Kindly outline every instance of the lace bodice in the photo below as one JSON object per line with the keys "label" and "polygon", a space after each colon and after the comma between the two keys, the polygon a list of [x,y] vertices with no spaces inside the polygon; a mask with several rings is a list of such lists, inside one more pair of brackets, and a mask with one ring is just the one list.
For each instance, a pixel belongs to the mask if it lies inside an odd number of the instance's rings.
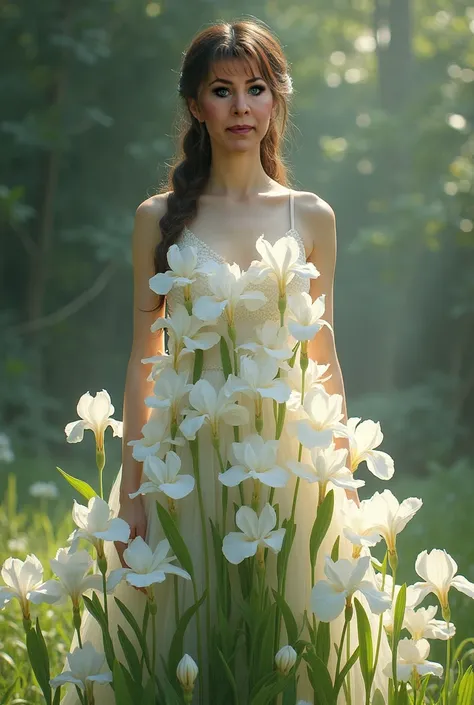
{"label": "lace bodice", "polygon": [[[270,277],[265,277],[255,286],[250,285],[247,290],[257,289],[265,294],[267,301],[262,307],[255,311],[250,311],[242,304],[237,307],[235,314],[235,321],[238,340],[242,343],[246,336],[246,331],[251,332],[252,328],[263,323],[268,320],[279,321],[278,300],[278,289],[276,281]],[[198,265],[202,264],[210,259],[224,264],[226,260],[186,227],[176,243],[181,250],[186,246],[192,246],[197,250]],[[287,295],[299,292],[309,292],[310,280],[296,274],[287,286]],[[221,369],[219,348],[217,347],[204,353],[204,369]],[[197,279],[193,285],[193,294],[196,298],[200,296],[208,296],[213,295],[208,285],[208,278],[204,275],[198,275]],[[168,310],[171,316],[176,304],[184,304],[184,296],[182,287],[173,287],[167,297]],[[304,244],[302,237],[296,229],[291,229],[285,234],[292,237],[297,241],[300,251],[300,260],[303,264],[307,261]],[[254,259],[260,259],[256,250]]]}
{"label": "lace bodice", "polygon": [[[278,307],[278,287],[274,278],[267,276],[253,286],[251,284],[246,291],[257,289],[265,294],[267,301],[262,307],[255,311],[250,311],[242,304],[238,305],[235,314],[235,323],[238,342],[244,342],[255,327],[269,320],[279,322],[280,318]],[[187,246],[193,246],[197,252],[198,264],[201,265],[210,259],[220,264],[227,262],[224,258],[188,228],[185,227],[176,244],[181,249]],[[294,195],[291,190],[289,194],[290,214],[290,228],[285,235],[294,238],[298,245],[300,252],[299,261],[306,264],[306,255],[303,238],[294,227]],[[296,273],[287,286],[287,295],[303,292],[309,293],[310,280]],[[219,345],[204,353],[204,369],[221,369]],[[184,295],[182,287],[174,287],[167,296],[168,311],[171,316],[176,304],[184,304]],[[212,295],[206,275],[199,275],[193,286],[193,293],[195,297]],[[254,259],[261,259],[256,249]]]}

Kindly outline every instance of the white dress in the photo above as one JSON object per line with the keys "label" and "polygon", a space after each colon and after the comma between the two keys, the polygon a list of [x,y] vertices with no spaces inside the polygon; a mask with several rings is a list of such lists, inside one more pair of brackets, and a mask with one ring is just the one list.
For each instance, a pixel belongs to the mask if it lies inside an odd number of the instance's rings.
{"label": "white dress", "polygon": [[[309,539],[315,518],[318,499],[318,484],[301,481],[296,510],[297,530],[288,565],[288,578],[285,597],[300,627],[305,609],[311,619],[310,605],[311,583],[309,552]],[[221,483],[216,479],[220,470],[207,425],[199,433],[199,449],[202,485],[206,517],[219,521],[222,515],[221,500]],[[177,502],[180,530],[193,558],[200,596],[205,587],[202,535],[198,502],[195,491]],[[279,321],[277,284],[268,277],[257,286],[267,297],[267,303],[257,311],[248,311],[243,305],[236,308],[237,339],[242,341],[258,325],[268,320]],[[165,582],[155,586],[158,609],[158,673],[161,668],[160,654],[167,659],[168,647],[175,630],[173,580],[170,575]],[[333,519],[318,554],[314,581],[324,579],[324,556],[330,553],[336,539],[340,535],[339,558],[351,558],[352,546],[342,533],[341,511],[345,490],[331,485],[335,495]],[[200,265],[210,259],[222,264],[226,260],[189,230],[185,228],[177,243],[180,248],[191,245],[196,249]],[[202,376],[217,388],[223,385],[224,379],[218,345],[204,353]],[[144,495],[148,518],[147,542],[153,547],[164,537],[155,507],[155,500],[165,503],[161,495]],[[379,689],[387,702],[388,679],[381,670],[391,659],[391,652],[386,635],[382,629],[381,649],[373,687]],[[121,582],[115,593],[140,620],[145,602],[143,594]],[[296,477],[292,474],[286,487],[276,489],[274,501],[278,503],[281,518],[290,516]],[[297,459],[299,443],[288,431],[285,424],[280,441],[279,465],[286,459]],[[365,701],[365,691],[358,660],[350,671],[352,704],[359,705]],[[102,649],[101,636],[96,623],[88,614],[83,617],[83,640],[91,640],[98,649]],[[305,662],[300,663],[297,699],[313,702],[313,691],[309,684]],[[302,264],[306,261],[303,239],[294,226],[294,195],[290,190],[289,199],[290,228],[286,233],[298,242]],[[194,602],[191,581],[179,579],[180,614]],[[273,400],[265,399],[263,413],[264,419],[263,436],[274,437]],[[186,631],[184,648],[198,663],[195,618]],[[287,293],[309,292],[309,280],[297,274],[287,286]],[[377,640],[379,617],[371,614],[364,596],[359,591],[356,595],[367,611],[371,625],[374,648]],[[191,455],[187,444],[178,451],[182,461],[181,474],[193,474]],[[109,686],[96,686],[96,699],[103,705],[114,704],[113,694]],[[229,488],[227,531],[235,529],[231,522],[234,501],[240,504],[238,488]],[[128,625],[109,597],[110,625],[121,624],[130,636]],[[183,303],[182,288],[173,287],[166,300],[170,316],[177,303]],[[339,643],[344,620],[343,612],[331,625],[331,643]],[[110,503],[117,513],[119,508],[120,470],[110,494]],[[276,588],[275,560],[273,555],[268,552],[267,583]],[[114,544],[107,544],[107,554],[110,568],[120,567]],[[204,276],[193,285],[195,295],[211,295]],[[224,425],[221,442],[226,450],[234,439],[232,427]],[[350,632],[352,653],[358,644],[355,609]],[[213,702],[208,690],[205,664],[199,664],[204,676],[205,691],[204,704],[209,705]],[[336,666],[336,652],[332,647],[328,667],[333,679]],[[67,705],[79,705],[73,687],[63,701]],[[240,427],[240,439],[255,431],[252,424]],[[230,566],[231,581],[238,581],[237,566]],[[345,705],[346,699],[341,688],[337,705]],[[246,503],[250,504],[250,489],[244,481]],[[280,645],[286,644],[286,631],[282,626]],[[310,462],[309,450],[304,449],[302,461]],[[371,566],[366,577],[375,583],[374,572]],[[117,655],[122,655],[118,640],[114,637]],[[265,492],[270,489],[262,485],[262,502],[266,501]],[[211,594],[212,619],[216,603]],[[341,666],[346,661],[344,650]],[[306,629],[302,638],[307,638]],[[197,693],[193,702],[198,702]]]}

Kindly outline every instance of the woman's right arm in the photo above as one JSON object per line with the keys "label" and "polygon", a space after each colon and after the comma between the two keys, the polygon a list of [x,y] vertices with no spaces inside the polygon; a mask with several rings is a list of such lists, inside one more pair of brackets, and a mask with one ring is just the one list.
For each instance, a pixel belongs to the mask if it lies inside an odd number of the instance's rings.
{"label": "woman's right arm", "polygon": [[[120,509],[119,514],[131,527],[130,539],[140,536],[145,539],[146,527],[146,515],[141,495],[132,500],[128,496],[139,488],[143,464],[132,457],[132,447],[127,445],[129,441],[141,438],[141,429],[148,420],[151,409],[145,405],[144,399],[153,394],[154,382],[147,380],[151,367],[142,363],[140,359],[164,352],[164,335],[162,330],[152,333],[149,328],[157,318],[164,315],[164,304],[158,308],[159,298],[149,287],[149,280],[154,274],[154,251],[161,237],[158,222],[166,210],[166,194],[159,194],[141,203],[136,210],[132,240],[133,280],[133,342],[126,374],[123,408],[122,469],[120,492]],[[116,546],[121,561],[126,544],[117,541]]]}

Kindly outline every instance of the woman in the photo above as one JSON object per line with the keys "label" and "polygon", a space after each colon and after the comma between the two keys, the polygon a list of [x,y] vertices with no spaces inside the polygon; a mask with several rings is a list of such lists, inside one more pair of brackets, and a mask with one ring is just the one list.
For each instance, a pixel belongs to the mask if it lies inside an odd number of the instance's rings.
{"label": "woman", "polygon": [[[324,319],[326,323],[308,344],[308,359],[330,366],[324,385],[326,393],[342,395],[342,424],[347,421],[343,382],[333,335],[333,287],[336,252],[335,216],[330,206],[316,194],[290,190],[280,150],[285,130],[292,84],[280,44],[263,24],[253,21],[211,24],[194,38],[184,57],[178,91],[185,104],[190,123],[182,139],[182,155],[171,171],[166,190],[144,201],[137,209],[133,237],[134,286],[134,318],[133,345],[127,372],[124,407],[123,463],[109,502],[131,526],[131,539],[141,536],[154,548],[163,535],[154,502],[168,506],[163,494],[140,494],[144,465],[132,441],[139,440],[150,413],[143,400],[153,395],[157,379],[141,361],[165,353],[162,322],[152,325],[166,313],[171,317],[184,303],[183,288],[172,287],[165,298],[159,274],[169,270],[167,255],[174,244],[182,254],[187,246],[195,249],[198,264],[224,265],[234,263],[246,271],[256,256],[256,243],[262,232],[271,247],[282,237],[297,244],[299,269],[287,287],[287,294],[309,293],[313,301],[325,296]],[[191,621],[185,635],[185,649],[198,663],[202,677],[203,702],[219,704],[219,688],[227,688],[221,673],[208,674],[207,656],[199,662],[211,644],[206,627],[217,625],[217,582],[213,559],[209,559],[210,583],[206,583],[202,516],[195,491],[176,502],[179,528],[193,558],[200,595],[208,587],[208,602],[200,610],[202,616],[201,653],[198,648],[196,618]],[[312,581],[309,566],[309,540],[318,504],[318,483],[305,483],[298,496],[295,511],[297,529],[288,565],[285,597],[305,638],[309,638],[302,616],[310,611]],[[253,503],[247,482],[242,496],[238,487],[229,482],[227,511],[223,507],[219,464],[208,426],[199,433],[200,481],[208,546],[211,542],[210,523],[235,529],[233,504]],[[266,302],[252,311],[244,306],[236,307],[235,320],[237,343],[246,342],[265,321],[280,322],[276,281],[269,278],[253,285],[266,296]],[[158,609],[158,655],[166,660],[170,641],[176,628],[173,578],[169,576],[165,582],[155,586]],[[357,491],[333,486],[335,497],[333,520],[318,555],[314,581],[324,578],[324,555],[330,552],[342,529],[340,515],[345,493],[358,503]],[[274,496],[281,517],[290,517],[296,479],[294,475],[274,490],[262,485],[259,509]],[[224,382],[222,359],[218,344],[203,352],[201,377],[218,390]],[[232,664],[244,704],[249,686],[243,635]],[[146,598],[140,592],[122,583],[116,594],[140,618]],[[298,440],[285,424],[280,437],[280,459],[298,459]],[[381,671],[392,655],[383,633],[375,684],[386,698],[387,682]],[[352,703],[365,702],[364,688],[358,662],[350,673]],[[186,580],[177,580],[179,614],[194,603],[192,587]],[[297,698],[314,701],[304,662],[300,664]],[[174,447],[180,457],[182,474],[196,474],[188,444]],[[262,438],[272,438],[273,400],[264,400]],[[96,624],[88,617],[83,627],[84,638],[102,646]],[[115,544],[118,553],[109,545],[108,558],[111,569],[124,562],[124,544]],[[220,427],[219,436],[226,458],[235,435],[230,426]],[[207,276],[202,275],[193,283],[195,297],[210,295]],[[269,551],[266,584],[276,588],[274,556]],[[344,615],[332,622],[332,641],[339,642]],[[352,545],[340,535],[339,557],[351,557]],[[239,428],[241,440],[256,431],[251,418]],[[126,624],[109,599],[111,625]],[[229,624],[237,631],[239,610],[233,601]],[[232,591],[240,578],[236,566],[228,565]],[[348,438],[335,437],[335,447],[349,450]],[[328,665],[331,675],[335,672],[336,654],[332,647]],[[351,654],[357,644],[356,624],[354,619],[351,636]],[[379,619],[370,614],[374,643]],[[251,411],[253,405],[242,395],[240,403]],[[277,646],[285,645],[287,638],[283,628]],[[310,462],[309,451],[305,448],[302,459]],[[341,688],[338,704],[347,702]],[[169,410],[155,409],[155,414],[167,414]],[[159,657],[155,668],[160,671],[163,662]],[[163,444],[159,456],[172,446]],[[100,702],[108,702],[103,689]],[[186,356],[179,370],[186,369]]]}

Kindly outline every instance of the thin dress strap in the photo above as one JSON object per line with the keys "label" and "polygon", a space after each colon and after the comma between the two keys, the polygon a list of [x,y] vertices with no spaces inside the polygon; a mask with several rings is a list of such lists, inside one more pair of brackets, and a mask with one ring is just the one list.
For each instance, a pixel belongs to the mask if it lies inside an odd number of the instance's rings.
{"label": "thin dress strap", "polygon": [[289,191],[290,209],[290,229],[294,231],[294,194],[292,190]]}

